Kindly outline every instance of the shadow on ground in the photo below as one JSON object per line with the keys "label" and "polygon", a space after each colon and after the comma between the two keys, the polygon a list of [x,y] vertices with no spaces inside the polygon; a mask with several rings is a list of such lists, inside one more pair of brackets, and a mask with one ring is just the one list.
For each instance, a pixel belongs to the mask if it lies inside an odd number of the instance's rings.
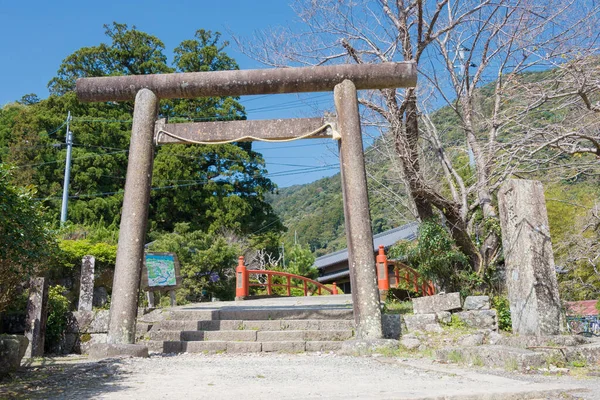
{"label": "shadow on ground", "polygon": [[67,362],[50,358],[27,362],[16,372],[0,381],[0,399],[93,399],[102,394],[128,389],[121,383],[127,374],[120,366],[122,361],[116,359],[91,362],[79,360]]}

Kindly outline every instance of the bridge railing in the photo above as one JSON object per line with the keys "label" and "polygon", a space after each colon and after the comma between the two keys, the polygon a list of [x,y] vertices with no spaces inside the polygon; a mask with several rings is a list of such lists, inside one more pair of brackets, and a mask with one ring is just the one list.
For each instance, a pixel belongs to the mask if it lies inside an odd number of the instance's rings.
{"label": "bridge railing", "polygon": [[[249,291],[250,287],[265,287],[267,291],[267,295],[274,295],[273,288],[280,287],[286,288],[287,296],[292,296],[292,289],[302,289],[305,297],[309,295],[309,284],[316,286],[316,292],[319,296],[323,294],[323,290],[328,292],[333,295],[339,294],[335,281],[330,288],[316,281],[306,277],[285,272],[268,270],[248,270],[244,263],[244,257],[240,256],[236,271],[236,299],[242,299],[249,296]],[[266,283],[256,282],[250,283],[250,274],[255,275],[266,275],[267,279]],[[277,283],[273,282],[273,276],[279,276],[285,278],[285,283]],[[302,281],[302,286],[295,284],[299,281]]]}
{"label": "bridge railing", "polygon": [[[390,287],[398,288],[401,281],[405,282],[414,289],[414,291],[424,296],[435,295],[435,288],[432,282],[428,281],[422,281],[421,276],[416,270],[403,263],[395,261],[388,261],[384,251],[384,246],[380,244],[378,254],[376,259],[378,282],[378,286],[380,290],[389,290]],[[394,267],[394,273],[395,283],[390,285],[389,278],[389,271],[388,266],[391,262]]]}

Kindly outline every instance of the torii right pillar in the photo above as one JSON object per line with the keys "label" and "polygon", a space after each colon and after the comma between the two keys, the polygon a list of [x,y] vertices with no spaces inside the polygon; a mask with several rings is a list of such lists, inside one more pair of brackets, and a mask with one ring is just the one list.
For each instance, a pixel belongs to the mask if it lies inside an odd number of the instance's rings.
{"label": "torii right pillar", "polygon": [[373,239],[370,216],[361,129],[356,86],[349,80],[345,80],[334,87],[334,99],[338,121],[337,128],[341,136],[340,147],[340,161],[344,203],[345,223],[349,265],[352,288],[357,339],[366,340],[382,339],[382,330],[379,294],[376,277],[375,262],[373,248]]}
{"label": "torii right pillar", "polygon": [[503,245],[506,269],[506,282],[512,320],[512,331],[517,334],[542,336],[559,334],[561,330],[561,321],[560,302],[547,214],[542,183],[538,181],[530,180],[511,179],[504,183],[499,192],[498,196]]}

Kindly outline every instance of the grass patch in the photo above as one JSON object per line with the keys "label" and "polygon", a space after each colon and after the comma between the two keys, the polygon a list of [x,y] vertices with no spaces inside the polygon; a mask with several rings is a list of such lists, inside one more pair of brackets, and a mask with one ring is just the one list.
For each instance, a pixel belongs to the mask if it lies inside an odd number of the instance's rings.
{"label": "grass patch", "polygon": [[464,361],[462,353],[458,351],[454,350],[453,350],[448,353],[448,361],[454,363],[461,363]]}
{"label": "grass patch", "polygon": [[413,314],[413,306],[411,301],[406,301],[390,300],[385,303],[384,313],[393,314]]}
{"label": "grass patch", "polygon": [[504,366],[505,370],[510,371],[515,371],[519,369],[519,365],[518,361],[514,358],[510,358],[506,360]]}

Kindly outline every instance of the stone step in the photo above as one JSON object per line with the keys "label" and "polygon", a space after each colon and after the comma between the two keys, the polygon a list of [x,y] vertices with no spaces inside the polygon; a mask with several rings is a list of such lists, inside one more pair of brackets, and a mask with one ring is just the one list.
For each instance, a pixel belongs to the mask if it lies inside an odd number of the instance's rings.
{"label": "stone step", "polygon": [[196,341],[192,342],[178,341],[157,341],[151,340],[140,343],[148,346],[149,350],[154,352],[169,353],[180,353],[184,352],[193,353],[219,353],[223,352],[234,353],[278,352],[296,353],[299,352],[332,351],[339,350],[342,345],[342,341],[291,341],[269,342],[244,342],[222,341]]}
{"label": "stone step", "polygon": [[237,330],[205,331],[172,331],[162,330],[150,331],[146,336],[149,340],[160,341],[222,341],[251,342],[308,341],[341,341],[350,339],[353,335],[353,330],[348,329],[344,330],[297,330],[275,331]]}
{"label": "stone step", "polygon": [[226,330],[253,330],[268,331],[291,330],[342,330],[354,328],[354,320],[245,320],[226,320],[204,321],[166,320],[155,323],[152,327],[152,331],[161,330],[173,331],[178,330],[184,331],[201,330],[205,331]]}
{"label": "stone step", "polygon": [[[231,309],[212,310],[196,309],[179,309],[169,310],[167,317],[163,320],[191,320],[195,321],[218,320],[241,320],[245,321],[254,320],[353,320],[353,310],[350,308],[320,309],[316,308],[280,308],[270,309],[248,308],[233,308]],[[146,318],[152,318],[151,316]]]}

